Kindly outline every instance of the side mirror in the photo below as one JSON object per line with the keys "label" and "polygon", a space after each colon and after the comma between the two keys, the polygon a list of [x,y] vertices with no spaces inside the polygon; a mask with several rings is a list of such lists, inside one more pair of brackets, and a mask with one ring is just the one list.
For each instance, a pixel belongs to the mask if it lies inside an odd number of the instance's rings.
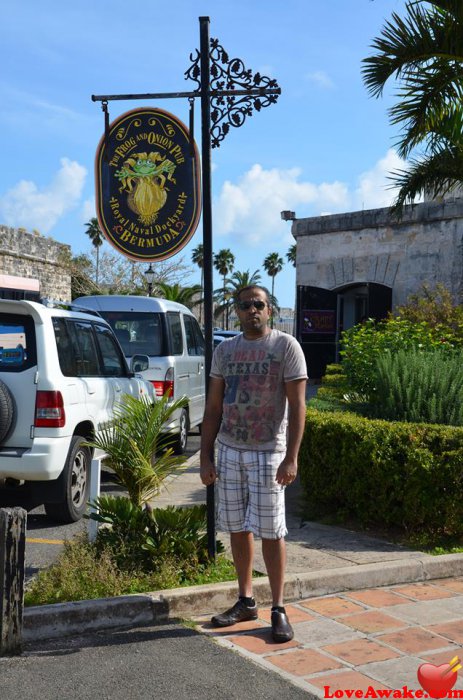
{"label": "side mirror", "polygon": [[149,368],[149,359],[148,355],[134,355],[131,360],[130,367],[131,371],[135,372],[135,373],[139,372],[143,372]]}

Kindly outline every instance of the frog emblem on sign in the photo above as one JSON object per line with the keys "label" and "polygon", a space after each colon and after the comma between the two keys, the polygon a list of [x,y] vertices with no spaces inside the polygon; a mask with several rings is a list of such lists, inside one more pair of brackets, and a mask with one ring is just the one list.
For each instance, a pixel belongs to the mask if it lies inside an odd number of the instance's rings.
{"label": "frog emblem on sign", "polygon": [[173,176],[176,166],[172,161],[163,157],[158,151],[149,153],[137,153],[123,163],[123,167],[115,172],[115,176],[120,180],[121,184],[119,191],[127,193],[127,203],[131,210],[138,214],[138,220],[145,225],[149,225],[155,222],[159,211],[166,203],[169,189],[166,185],[167,181],[177,184]]}

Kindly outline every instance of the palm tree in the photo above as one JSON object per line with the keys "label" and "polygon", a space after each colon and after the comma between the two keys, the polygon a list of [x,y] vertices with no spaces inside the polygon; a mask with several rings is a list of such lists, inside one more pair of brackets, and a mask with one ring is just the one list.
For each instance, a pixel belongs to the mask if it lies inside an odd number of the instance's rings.
{"label": "palm tree", "polygon": [[[283,259],[278,253],[274,252],[269,254],[263,261],[263,266],[267,273],[272,279],[272,283],[271,292],[272,299],[274,299],[274,288],[275,278],[278,273],[282,270],[284,263]],[[271,328],[273,328],[274,322],[273,313],[270,320]]]}
{"label": "palm tree", "polygon": [[202,302],[202,287],[199,285],[194,285],[187,287],[182,287],[176,283],[171,285],[164,282],[158,282],[156,285],[157,293],[162,298],[180,303],[191,309]]}
{"label": "palm tree", "polygon": [[296,243],[292,245],[291,245],[286,254],[287,259],[295,268],[296,266],[296,261],[297,245]]}
{"label": "palm tree", "polygon": [[[205,289],[204,288],[204,248],[203,244],[199,244],[192,250],[192,262],[200,268],[201,272],[201,290]],[[200,306],[199,315],[199,321],[201,325],[202,319],[202,306]]]}
{"label": "palm tree", "polygon": [[401,82],[397,93],[398,101],[389,111],[391,124],[402,126],[397,146],[399,155],[406,159],[414,148],[422,146],[425,153],[410,160],[410,168],[393,173],[392,178],[399,189],[395,204],[395,210],[399,213],[405,203],[413,200],[417,194],[427,191],[435,196],[445,193],[455,186],[463,183],[463,110],[461,102],[463,91],[463,3],[459,0],[410,0],[406,3],[404,20],[395,12],[371,46],[377,52],[364,60],[363,77],[366,86],[372,96],[380,97],[386,83],[393,76]]}
{"label": "palm tree", "polygon": [[96,268],[95,283],[98,287],[99,271],[99,248],[103,245],[104,239],[97,218],[93,216],[86,224],[86,233],[89,237],[92,243],[96,250]]}
{"label": "palm tree", "polygon": [[115,408],[113,420],[101,429],[97,435],[86,444],[92,447],[103,450],[108,456],[105,461],[113,470],[119,484],[124,487],[133,506],[141,507],[147,503],[157,494],[164,479],[184,465],[184,458],[173,456],[172,448],[164,449],[168,443],[168,434],[162,432],[163,427],[175,411],[185,406],[188,400],[184,397],[171,403],[166,395],[153,403],[147,396],[136,397],[129,395],[123,395],[120,405]]}
{"label": "palm tree", "polygon": [[236,297],[240,290],[246,287],[260,284],[261,278],[260,272],[256,270],[251,274],[249,270],[243,272],[237,271],[229,278],[225,280],[226,286],[214,291],[214,299],[217,304],[213,317],[217,318],[227,312],[227,317],[234,303]]}
{"label": "palm tree", "polygon": [[[215,268],[223,278],[223,294],[225,300],[226,292],[226,277],[232,272],[234,267],[235,257],[230,249],[221,249],[218,253],[214,255],[214,266]],[[226,329],[228,329],[228,308],[227,306],[224,307],[223,324]],[[226,321],[225,319],[225,313],[227,311]]]}

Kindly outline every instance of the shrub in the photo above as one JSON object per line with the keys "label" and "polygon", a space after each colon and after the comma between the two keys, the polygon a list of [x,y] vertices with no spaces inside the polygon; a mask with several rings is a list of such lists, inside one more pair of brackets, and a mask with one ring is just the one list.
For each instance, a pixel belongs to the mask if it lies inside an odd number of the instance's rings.
{"label": "shrub", "polygon": [[419,294],[410,295],[405,305],[396,308],[396,315],[401,317],[414,323],[419,323],[425,321],[432,326],[441,324],[450,328],[459,336],[463,336],[463,306],[454,304],[450,291],[441,284],[437,284],[433,290],[426,283]]}
{"label": "shrub", "polygon": [[372,415],[389,420],[434,423],[449,425],[463,425],[463,351],[448,352],[440,349],[426,352],[419,352],[415,350],[403,350],[377,358],[374,401],[372,405]]}
{"label": "shrub", "polygon": [[[119,569],[129,570],[134,566],[146,572],[153,572],[163,565],[163,561],[175,561],[180,581],[187,578],[192,570],[199,566],[206,565],[209,560],[207,542],[207,510],[205,505],[198,505],[186,508],[172,506],[152,509],[133,504],[128,498],[122,496],[102,495],[95,501],[98,511],[90,516],[105,526],[99,528],[96,543],[97,549],[101,551],[109,550]],[[223,544],[217,541],[217,552],[223,551]]]}
{"label": "shrub", "polygon": [[400,350],[412,349],[429,350],[440,347],[451,349],[458,347],[463,347],[463,335],[442,324],[432,325],[425,321],[418,323],[399,318],[393,318],[376,323],[371,319],[342,333],[342,346],[341,355],[343,359],[342,367],[350,387],[362,396],[370,396],[375,391],[376,363],[377,358],[382,356],[386,353],[394,353]]}
{"label": "shrub", "polygon": [[126,570],[119,567],[110,548],[101,548],[87,542],[84,534],[66,543],[63,550],[56,561],[47,569],[41,571],[28,583],[24,601],[26,606],[108,597],[136,593],[141,593],[212,582],[234,580],[236,575],[233,565],[223,555],[217,556],[216,561],[190,568],[188,579],[184,578],[175,557],[165,557],[157,563],[156,569],[149,572],[138,569],[134,563]]}
{"label": "shrub", "polygon": [[372,420],[352,413],[322,412],[308,408],[307,424],[300,452],[300,467],[301,481],[311,513],[316,516],[337,513],[354,518],[362,525],[379,525],[390,528],[398,526],[408,531],[461,536],[463,532],[463,429],[456,427]]}

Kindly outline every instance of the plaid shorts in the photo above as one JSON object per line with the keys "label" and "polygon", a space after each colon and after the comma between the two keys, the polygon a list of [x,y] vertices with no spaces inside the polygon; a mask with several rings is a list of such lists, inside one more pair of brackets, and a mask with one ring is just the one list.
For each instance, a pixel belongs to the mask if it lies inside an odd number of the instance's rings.
{"label": "plaid shorts", "polygon": [[280,539],[287,534],[285,515],[285,488],[275,481],[277,470],[284,457],[284,452],[241,451],[218,443],[217,468],[217,528],[226,532],[251,532],[258,537],[266,539]]}

